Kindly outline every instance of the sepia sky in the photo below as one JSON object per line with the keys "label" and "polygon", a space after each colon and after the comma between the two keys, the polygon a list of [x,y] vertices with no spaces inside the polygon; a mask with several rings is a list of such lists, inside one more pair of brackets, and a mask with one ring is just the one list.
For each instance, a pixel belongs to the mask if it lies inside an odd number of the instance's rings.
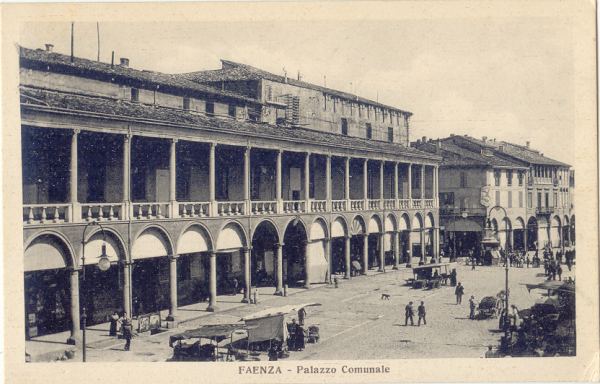
{"label": "sepia sky", "polygon": [[[435,138],[451,134],[493,137],[522,144],[526,141],[546,155],[568,163],[573,163],[574,136],[574,80],[572,28],[567,17],[492,18],[488,17],[392,20],[292,21],[281,20],[224,22],[100,23],[101,61],[110,62],[111,51],[115,50],[115,58],[129,57],[131,67],[173,73],[220,68],[220,58],[246,63],[283,75],[283,67],[292,78],[300,71],[303,80],[322,85],[326,76],[327,86],[356,94],[413,112],[410,136],[413,141],[423,136]],[[53,43],[57,52],[68,54],[70,47],[70,23],[38,23],[24,27],[19,44],[32,48],[40,48],[47,42]],[[95,60],[97,52],[96,23],[75,23],[75,55]]]}

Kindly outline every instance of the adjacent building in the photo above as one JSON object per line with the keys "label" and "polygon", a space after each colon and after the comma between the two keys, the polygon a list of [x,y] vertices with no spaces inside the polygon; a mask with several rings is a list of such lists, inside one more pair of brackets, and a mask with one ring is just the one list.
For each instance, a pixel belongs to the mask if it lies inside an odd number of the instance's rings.
{"label": "adjacent building", "polygon": [[[115,310],[137,315],[169,309],[169,320],[176,320],[178,307],[207,300],[208,311],[218,307],[217,295],[243,289],[245,302],[250,300],[251,287],[265,285],[280,295],[285,284],[305,287],[330,281],[333,274],[349,279],[354,265],[361,273],[395,267],[413,257],[438,256],[439,221],[437,176],[441,155],[408,147],[410,113],[356,96],[275,75],[247,66],[224,61],[222,70],[175,75],[132,69],[125,58],[118,64],[93,61],[52,52],[49,44],[46,50],[20,48],[20,72],[25,312],[27,338],[71,329],[70,343],[79,340],[81,308],[86,307],[88,324],[100,323]],[[104,272],[97,266],[100,254],[107,254],[111,267]]]}
{"label": "adjacent building", "polygon": [[448,254],[465,255],[469,250],[478,251],[488,221],[501,246],[506,249],[541,249],[547,246],[560,248],[574,244],[575,215],[572,196],[573,192],[574,174],[569,165],[549,158],[526,145],[522,146],[485,137],[478,139],[468,136],[452,135],[446,138],[434,140],[421,139],[413,143],[413,147],[443,156],[439,178],[440,188],[439,196],[443,246]]}

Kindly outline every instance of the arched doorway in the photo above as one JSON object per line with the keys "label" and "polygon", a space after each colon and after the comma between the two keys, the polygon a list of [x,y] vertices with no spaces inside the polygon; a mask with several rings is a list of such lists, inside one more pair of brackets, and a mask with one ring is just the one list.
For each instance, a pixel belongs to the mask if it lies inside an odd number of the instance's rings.
{"label": "arched doorway", "polygon": [[569,217],[565,215],[563,220],[562,231],[564,246],[567,247],[571,245],[570,232],[570,224]]}
{"label": "arched doorway", "polygon": [[43,234],[34,239],[25,249],[24,258],[25,325],[26,339],[53,333],[62,332],[71,328],[71,296],[70,271],[73,267],[73,259],[70,247],[63,239],[51,234]]}
{"label": "arched doorway", "polygon": [[157,227],[148,227],[134,241],[132,249],[132,259],[133,263],[132,276],[132,306],[133,315],[136,316],[159,311],[168,308],[170,303],[169,290],[169,260],[168,256],[172,254],[172,246],[169,238],[165,231]]}
{"label": "arched doorway", "polygon": [[385,230],[384,239],[384,250],[385,254],[384,263],[387,266],[396,266],[396,256],[394,255],[399,255],[399,252],[396,252],[398,247],[397,232],[397,225],[395,216],[392,214],[388,214],[385,218],[385,224],[384,226]]}
{"label": "arched doorway", "polygon": [[242,226],[236,222],[228,222],[220,231],[217,238],[216,247],[216,295],[222,295],[224,294],[231,295],[239,293],[243,289],[244,275],[244,248],[247,248],[246,234]]}
{"label": "arched doorway", "polygon": [[401,246],[400,253],[401,262],[410,263],[410,248],[411,250],[410,241],[410,230],[411,226],[410,219],[408,214],[404,213],[400,218],[399,223],[400,246]]}
{"label": "arched doorway", "polygon": [[358,215],[353,218],[351,226],[351,234],[352,236],[350,241],[351,247],[351,269],[354,274],[362,273],[366,273],[366,265],[365,261],[366,257],[364,257],[368,239],[367,234],[367,229],[365,221],[362,216]]}
{"label": "arched doorway", "polygon": [[500,246],[506,250],[511,249],[512,247],[512,225],[510,219],[504,216],[501,221],[501,225],[498,232],[498,238]]}
{"label": "arched doorway", "polygon": [[269,286],[276,287],[277,279],[277,264],[276,247],[279,243],[279,236],[276,228],[272,222],[265,220],[260,223],[254,231],[252,239],[251,266],[251,279],[252,285],[259,286]]}
{"label": "arched doorway", "polygon": [[284,234],[283,257],[283,264],[284,268],[283,275],[284,283],[290,286],[302,286],[312,283],[306,280],[306,255],[308,244],[307,230],[301,220],[297,219],[293,219],[287,226]]}
{"label": "arched doorway", "polygon": [[549,242],[549,225],[550,225],[548,221],[545,217],[540,216],[537,218],[538,226],[538,249],[541,249],[547,246]]}
{"label": "arched doorway", "polygon": [[310,240],[308,245],[309,259],[308,265],[310,278],[311,283],[323,283],[329,281],[329,262],[330,254],[327,242],[329,237],[326,223],[322,218],[318,218],[311,224],[310,231]]}
{"label": "arched doorway", "polygon": [[425,218],[424,235],[425,255],[430,257],[434,256],[434,233],[435,227],[434,218],[432,214],[428,213]]}
{"label": "arched doorway", "polygon": [[574,246],[576,237],[575,238],[576,233],[575,220],[575,216],[573,215],[571,216],[570,225],[570,235],[571,245]]}
{"label": "arched doorway", "polygon": [[194,224],[184,230],[177,243],[177,306],[183,306],[205,301],[209,298],[209,258],[207,252],[212,249],[212,242],[208,231],[202,226],[198,224]]}
{"label": "arched doorway", "polygon": [[533,216],[528,219],[526,231],[527,231],[527,250],[534,250],[538,249],[538,226],[537,219]]}
{"label": "arched doorway", "polygon": [[520,217],[515,219],[513,227],[513,244],[515,250],[525,250],[525,225],[524,220]]}
{"label": "arched doorway", "polygon": [[338,217],[331,223],[331,262],[332,274],[340,274],[346,272],[345,253],[346,255],[346,238],[348,235],[347,225],[343,217]]}
{"label": "arched doorway", "polygon": [[[106,322],[107,318],[115,311],[119,313],[124,310],[123,295],[123,275],[124,271],[123,264],[125,257],[125,250],[122,242],[114,232],[105,229],[105,237],[99,229],[91,234],[86,241],[85,250],[86,257],[85,262],[85,285],[81,274],[80,284],[81,290],[84,294],[80,296],[81,308],[86,308],[87,326]],[[111,267],[106,271],[102,271],[97,267],[98,257],[101,253],[103,243],[106,247],[106,253],[111,263]],[[83,266],[81,257],[78,263]]]}
{"label": "arched doorway", "polygon": [[368,225],[368,269],[378,268],[378,269],[382,270],[383,266],[380,261],[380,254],[383,250],[383,231],[382,227],[381,220],[378,215],[373,215],[370,219]]}
{"label": "arched doorway", "polygon": [[411,225],[411,232],[410,236],[412,247],[412,257],[422,257],[424,254],[422,245],[421,240],[423,228],[423,220],[420,214],[416,213],[413,217]]}
{"label": "arched doorway", "polygon": [[550,226],[550,236],[549,240],[552,245],[552,247],[556,248],[561,246],[561,222],[560,217],[556,216],[554,216],[551,221]]}

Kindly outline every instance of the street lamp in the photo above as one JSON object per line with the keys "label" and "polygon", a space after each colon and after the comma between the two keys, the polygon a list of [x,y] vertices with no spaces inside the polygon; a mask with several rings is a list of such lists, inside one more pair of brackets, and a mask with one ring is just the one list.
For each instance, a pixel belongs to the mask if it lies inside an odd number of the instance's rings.
{"label": "street lamp", "polygon": [[[505,256],[505,309],[503,328],[504,326],[504,339],[506,350],[508,350],[510,333],[509,306],[509,272],[508,253]],[[491,214],[494,209],[501,209],[504,213],[505,217],[504,218],[508,217],[506,209],[504,207],[498,205],[492,206],[489,211],[487,216],[486,235],[482,241],[482,248],[486,241],[486,239],[488,243],[497,243],[499,244],[498,240],[494,239],[491,241],[493,228],[492,230],[491,226],[491,222],[490,218]]]}
{"label": "street lamp", "polygon": [[[82,244],[83,248],[82,253],[82,264],[83,282],[84,292],[86,289],[85,258],[86,235],[87,229],[91,226],[99,226],[103,237],[103,241],[98,263],[98,268],[103,272],[107,271],[110,267],[110,261],[106,252],[106,235],[104,229],[100,223],[96,221],[92,221],[85,226],[82,235]],[[82,315],[81,317],[82,321],[82,361],[86,363],[86,329],[87,323],[86,302],[84,298],[83,302]]]}

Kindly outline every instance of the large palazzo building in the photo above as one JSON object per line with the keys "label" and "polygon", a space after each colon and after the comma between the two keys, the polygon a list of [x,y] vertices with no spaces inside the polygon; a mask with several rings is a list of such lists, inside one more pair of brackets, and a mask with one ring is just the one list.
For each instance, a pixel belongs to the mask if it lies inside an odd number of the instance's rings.
{"label": "large palazzo building", "polygon": [[478,139],[468,136],[452,135],[446,138],[434,140],[424,138],[413,143],[414,147],[444,157],[440,167],[440,225],[443,229],[442,242],[447,254],[466,255],[471,249],[477,253],[488,221],[502,248],[527,250],[542,249],[548,246],[559,249],[573,245],[575,241],[575,217],[573,196],[574,174],[569,165],[550,158],[530,147],[529,142],[524,146],[485,137]]}
{"label": "large palazzo building", "polygon": [[[252,286],[272,286],[279,295],[285,285],[306,287],[330,281],[334,273],[349,279],[354,265],[362,272],[392,268],[415,257],[438,256],[438,166],[441,156],[408,147],[410,113],[346,93],[279,76],[244,65],[224,61],[222,70],[173,75],[133,69],[126,58],[117,64],[92,61],[52,52],[50,44],[45,51],[20,48],[21,139],[22,159],[24,268],[27,337],[71,330],[70,342],[79,340],[80,308],[86,306],[89,324],[102,323],[111,312],[123,310],[135,316],[168,309],[170,319],[177,319],[178,307],[207,300],[208,311],[218,307],[217,295],[233,291],[238,282],[248,302]],[[103,273],[97,265],[103,247],[112,265]]]}

